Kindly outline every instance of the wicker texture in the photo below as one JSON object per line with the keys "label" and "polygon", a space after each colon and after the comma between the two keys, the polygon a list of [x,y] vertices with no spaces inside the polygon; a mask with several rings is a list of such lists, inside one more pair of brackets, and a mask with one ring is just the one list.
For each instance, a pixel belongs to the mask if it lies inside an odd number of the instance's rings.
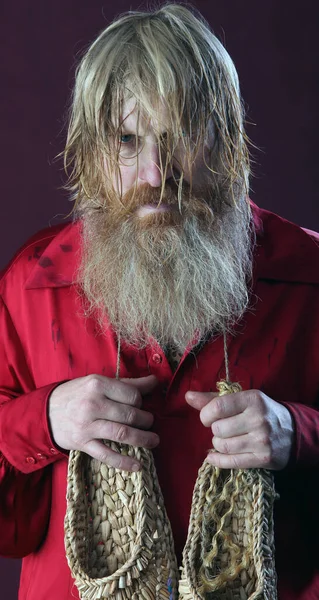
{"label": "wicker texture", "polygon": [[[215,468],[205,461],[199,471],[194,490],[187,541],[184,549],[181,576],[178,586],[178,573],[170,524],[165,509],[152,455],[148,450],[105,441],[114,450],[137,458],[144,466],[140,472],[130,473],[111,468],[77,451],[70,451],[68,474],[67,509],[65,520],[65,542],[67,559],[81,598],[87,600],[106,598],[113,600],[208,600],[277,600],[276,577],[274,563],[273,506],[275,494],[271,472],[257,469],[232,471]],[[217,386],[221,395],[241,390],[239,385],[221,382]]]}
{"label": "wicker texture", "polygon": [[198,600],[214,598],[220,600],[277,600],[276,577],[273,554],[273,523],[272,512],[274,493],[272,477],[268,472],[260,470],[238,471],[219,470],[205,462],[200,470],[194,491],[188,536],[183,555],[183,568],[179,584],[180,600]]}
{"label": "wicker texture", "polygon": [[93,600],[108,598],[115,600],[153,600],[157,599],[170,600],[176,598],[178,573],[170,524],[165,510],[163,498],[159,486],[152,455],[149,451],[111,442],[107,443],[113,450],[134,456],[142,463],[144,469],[135,473],[130,473],[111,468],[77,451],[70,452],[68,472],[67,508],[65,520],[65,537],[66,553],[71,571],[82,599]]}
{"label": "wicker texture", "polygon": [[[180,600],[201,600],[205,599],[232,600],[277,600],[274,554],[273,504],[276,497],[272,473],[261,469],[239,470],[218,469],[205,461],[200,469],[194,489],[188,535],[183,554],[183,567],[179,584]],[[217,385],[220,395],[241,391],[240,385],[221,381]]]}

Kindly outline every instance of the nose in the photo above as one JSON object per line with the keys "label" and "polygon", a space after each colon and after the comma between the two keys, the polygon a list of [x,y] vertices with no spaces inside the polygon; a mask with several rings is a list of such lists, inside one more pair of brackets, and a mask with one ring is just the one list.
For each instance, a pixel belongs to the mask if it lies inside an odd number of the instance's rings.
{"label": "nose", "polygon": [[[146,144],[139,156],[139,180],[144,183],[148,183],[152,187],[160,187],[162,184],[162,180],[161,163],[163,171],[165,169],[166,161],[166,157],[160,154],[162,152],[157,142],[153,141],[153,142]],[[172,170],[171,165],[168,165],[165,173],[163,173],[165,181],[172,176]]]}

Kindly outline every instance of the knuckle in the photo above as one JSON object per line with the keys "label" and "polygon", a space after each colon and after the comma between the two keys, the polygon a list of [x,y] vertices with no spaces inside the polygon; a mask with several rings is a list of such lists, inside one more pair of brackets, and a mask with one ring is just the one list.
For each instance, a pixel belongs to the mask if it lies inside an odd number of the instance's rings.
{"label": "knuckle", "polygon": [[127,471],[132,471],[134,463],[135,465],[137,461],[132,461],[134,460],[129,458],[121,455],[116,455],[116,459],[114,462],[113,466],[118,469],[120,470]]}
{"label": "knuckle", "polygon": [[233,456],[232,459],[232,468],[235,469],[240,469],[241,467],[239,463],[239,461],[237,457],[238,456]]}
{"label": "knuckle", "polygon": [[229,444],[227,440],[224,440],[222,444],[222,452],[225,454],[231,454],[231,449]]}
{"label": "knuckle", "polygon": [[[77,423],[81,426],[85,425],[86,424],[92,419],[93,409],[92,405],[89,400],[85,397],[83,397],[83,398],[79,400],[77,404],[76,419]],[[74,420],[74,416],[72,414],[72,420]]]}
{"label": "knuckle", "polygon": [[109,466],[114,466],[114,458],[116,457],[115,453],[106,447],[100,453],[100,455],[98,459],[99,460]]}
{"label": "knuckle", "polygon": [[221,414],[225,414],[226,410],[226,402],[224,397],[223,396],[218,396],[213,404],[213,406],[215,406],[216,411]]}
{"label": "knuckle", "polygon": [[213,423],[211,428],[212,430],[213,435],[220,437],[221,432],[221,428],[219,422],[217,421],[218,422]]}
{"label": "knuckle", "polygon": [[261,391],[262,390],[255,389],[251,389],[253,390],[249,390],[249,394],[254,398],[255,402],[260,402],[262,398],[263,394]]}
{"label": "knuckle", "polygon": [[252,391],[254,403],[257,407],[260,413],[260,414],[265,415],[267,412],[267,404],[265,400],[265,395],[259,390],[254,390]]}
{"label": "knuckle", "polygon": [[122,463],[124,464],[123,458],[122,460],[121,455],[118,455],[113,452],[107,452],[101,457],[100,461],[106,464],[110,467],[115,468],[122,468],[121,462]]}
{"label": "knuckle", "polygon": [[119,453],[118,457],[115,458],[114,463],[116,463],[112,466],[121,470],[128,470],[128,464],[129,464],[127,459],[121,455]]}
{"label": "knuckle", "polygon": [[108,396],[112,397],[117,397],[121,396],[123,383],[116,379],[112,378],[106,378],[105,387],[104,385],[103,392],[105,396]]}
{"label": "knuckle", "polygon": [[86,388],[87,392],[93,395],[95,395],[101,393],[102,387],[102,383],[98,377],[98,376],[94,374],[92,375],[88,375],[86,378]]}
{"label": "knuckle", "polygon": [[129,428],[125,425],[121,425],[116,429],[115,436],[115,441],[121,442],[125,442],[127,440],[129,432]]}
{"label": "knuckle", "polygon": [[128,425],[132,425],[135,423],[136,415],[136,410],[133,408],[129,408],[127,411],[126,416],[126,420]]}
{"label": "knuckle", "polygon": [[138,390],[134,388],[133,387],[130,391],[130,403],[134,406],[135,406],[139,405],[140,401],[140,394]]}

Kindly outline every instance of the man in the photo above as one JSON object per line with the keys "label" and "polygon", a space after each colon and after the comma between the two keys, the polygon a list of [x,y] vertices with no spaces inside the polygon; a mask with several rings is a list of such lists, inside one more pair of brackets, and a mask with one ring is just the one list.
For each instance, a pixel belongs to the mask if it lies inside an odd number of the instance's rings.
{"label": "man", "polygon": [[[267,468],[273,470],[280,499],[276,502],[275,525],[279,600],[312,600],[319,597],[318,510],[319,415],[315,405],[318,392],[318,248],[312,235],[247,201],[249,164],[237,74],[230,57],[202,19],[180,5],[168,5],[148,13],[128,13],[105,29],[85,54],[77,73],[65,158],[75,205],[75,221],[41,232],[28,241],[6,270],[1,281],[1,325],[0,514],[1,526],[0,553],[5,556],[24,557],[19,600],[69,600],[78,596],[65,557],[63,538],[68,450],[76,448],[118,469],[133,471],[142,467],[129,457],[114,453],[101,442],[106,439],[154,449],[156,466],[174,536],[178,559],[186,539],[192,491],[198,470],[213,442],[215,451],[206,459],[222,468]],[[228,361],[232,380],[240,383],[244,391],[216,399],[216,382],[224,376]]]}

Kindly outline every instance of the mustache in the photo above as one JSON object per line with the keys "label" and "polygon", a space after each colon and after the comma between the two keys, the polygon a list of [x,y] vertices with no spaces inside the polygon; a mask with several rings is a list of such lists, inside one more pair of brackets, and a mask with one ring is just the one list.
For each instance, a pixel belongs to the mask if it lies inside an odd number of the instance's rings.
{"label": "mustache", "polygon": [[186,182],[184,182],[180,193],[176,182],[172,178],[166,182],[164,187],[153,187],[148,184],[142,184],[129,190],[120,198],[119,196],[109,197],[108,201],[105,207],[108,212],[116,219],[121,220],[134,217],[138,208],[150,205],[158,206],[165,205],[175,208],[174,213],[186,217],[197,215],[205,216],[210,220],[214,218],[220,204],[212,189],[206,189],[204,194],[200,196],[194,195],[191,190],[191,186]]}
{"label": "mustache", "polygon": [[[149,204],[156,205],[165,204],[179,207],[178,192],[178,188],[175,182],[168,181],[163,188],[161,187],[153,187],[148,184],[143,184],[126,192],[121,200],[123,205],[129,210],[133,210],[139,207],[145,206]],[[181,196],[181,201],[184,203],[190,199],[190,186],[187,184],[183,184]]]}

